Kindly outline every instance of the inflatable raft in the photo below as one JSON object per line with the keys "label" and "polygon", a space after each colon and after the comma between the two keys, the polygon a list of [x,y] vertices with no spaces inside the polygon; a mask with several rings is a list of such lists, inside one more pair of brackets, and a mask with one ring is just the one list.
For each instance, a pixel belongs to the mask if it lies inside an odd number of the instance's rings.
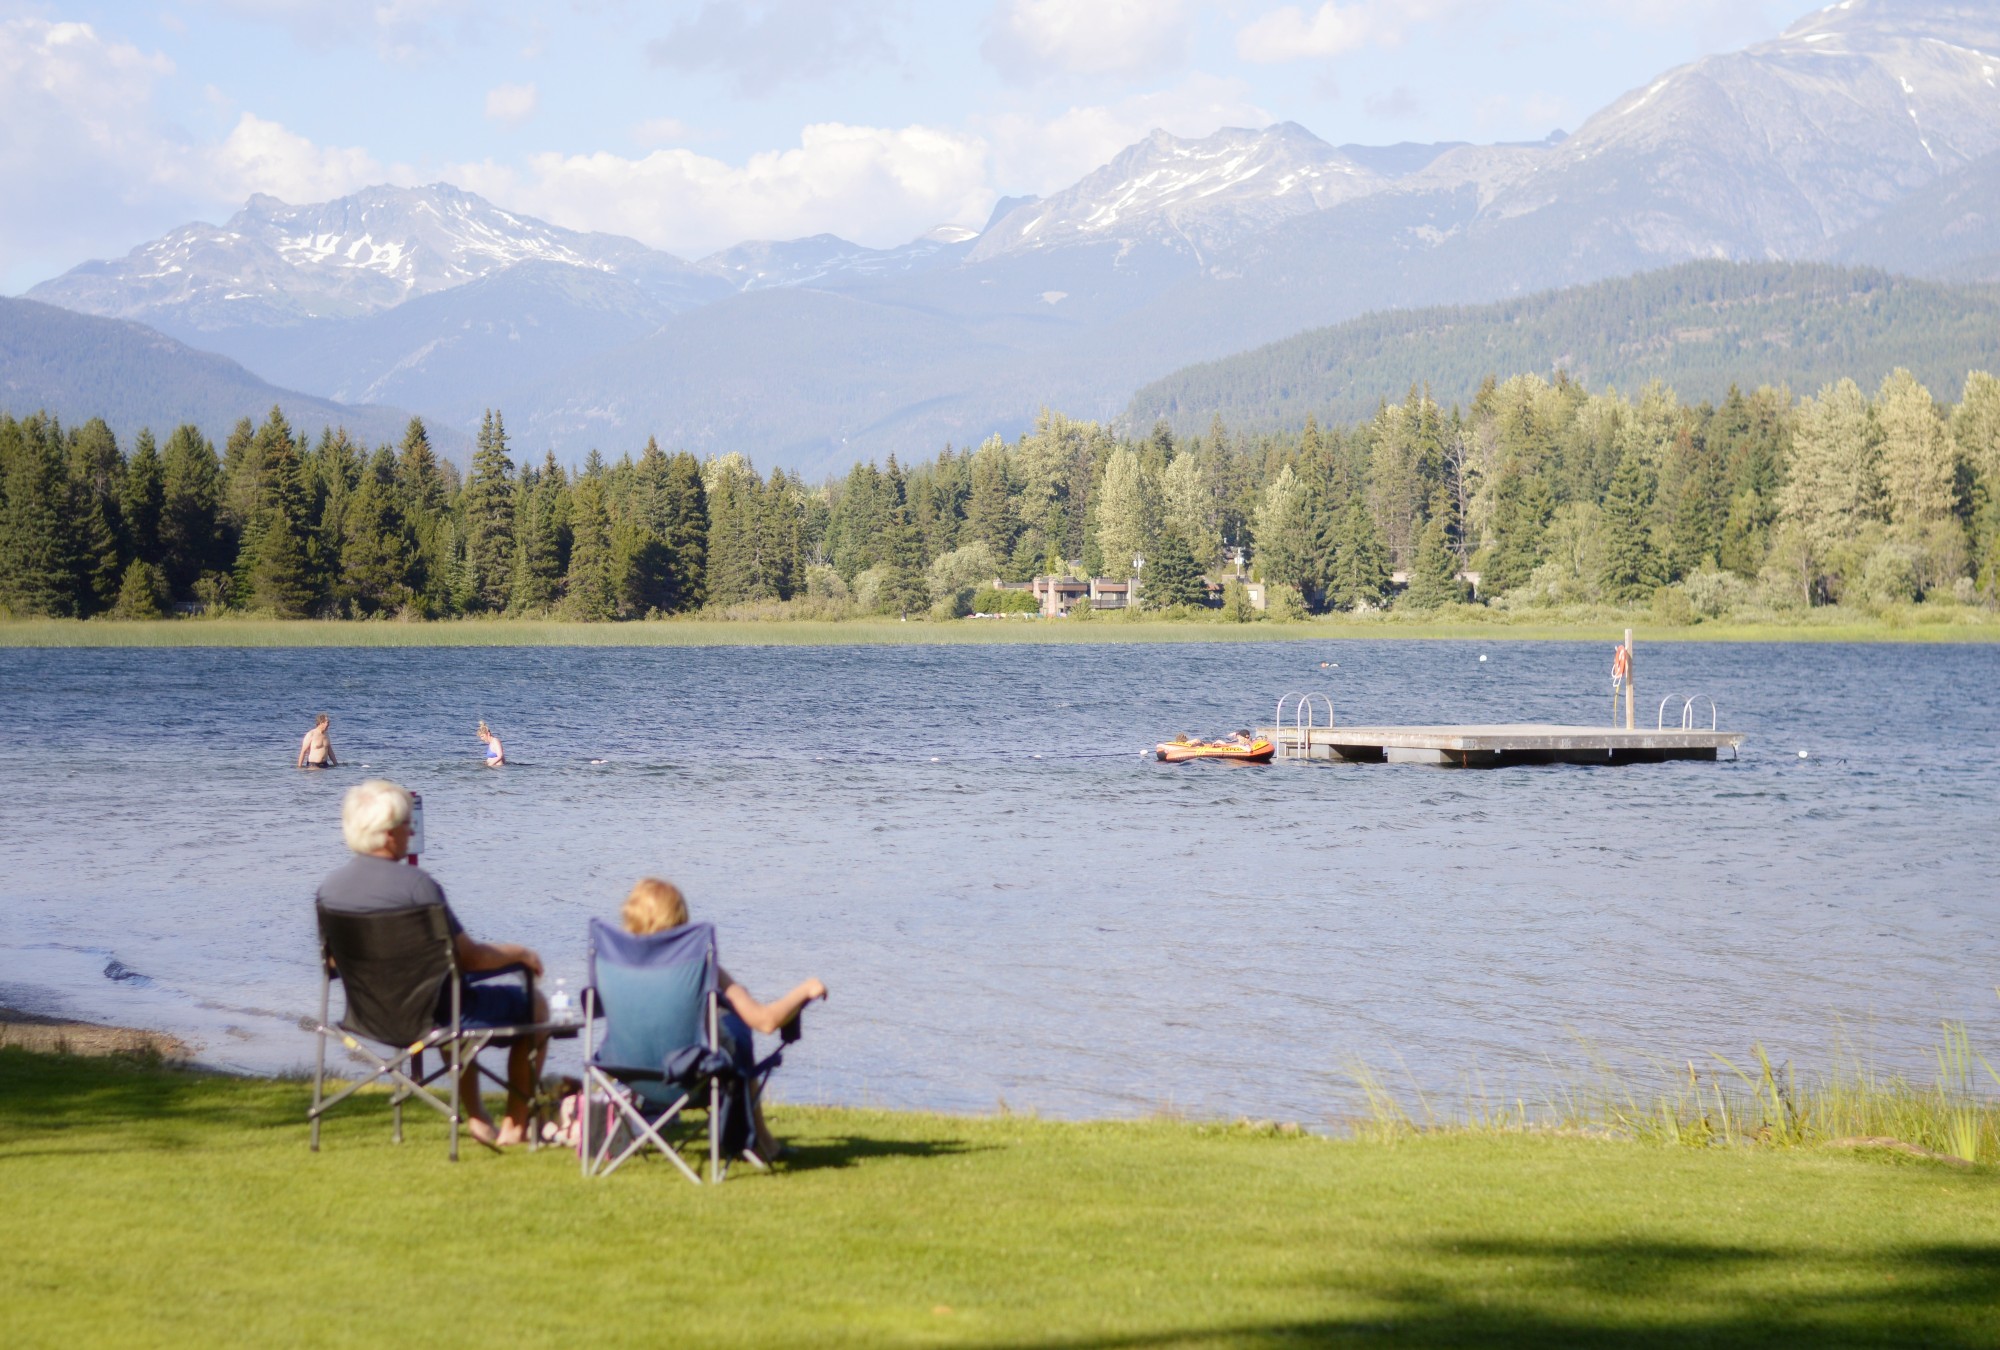
{"label": "inflatable raft", "polygon": [[1266,738],[1259,738],[1246,745],[1235,741],[1207,742],[1180,741],[1160,743],[1155,749],[1159,760],[1174,763],[1203,759],[1256,763],[1268,763],[1274,756],[1274,744]]}

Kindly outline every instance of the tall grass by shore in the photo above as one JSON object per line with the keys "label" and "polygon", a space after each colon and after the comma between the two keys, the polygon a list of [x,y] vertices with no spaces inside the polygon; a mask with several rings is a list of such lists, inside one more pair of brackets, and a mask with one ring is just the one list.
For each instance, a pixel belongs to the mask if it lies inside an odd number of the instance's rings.
{"label": "tall grass by shore", "polygon": [[1588,608],[1519,615],[1466,605],[1419,615],[1391,612],[1331,615],[1300,621],[1227,622],[1205,617],[1096,616],[1088,620],[966,619],[949,621],[874,619],[822,620],[722,615],[622,623],[581,623],[549,619],[480,618],[417,622],[386,620],[282,620],[246,615],[158,620],[0,620],[0,647],[137,647],[740,646],[1250,642],[1368,638],[1606,641],[1625,627],[1638,628],[1648,641],[1805,642],[2000,642],[2000,613],[1973,606],[1927,605],[1878,613],[1831,607],[1775,618],[1663,625],[1650,612]]}
{"label": "tall grass by shore", "polygon": [[1367,1113],[1351,1124],[1356,1136],[1383,1141],[1422,1134],[1473,1131],[1581,1132],[1663,1145],[1879,1148],[1970,1164],[2000,1161],[2000,1071],[1973,1045],[1963,1023],[1946,1022],[1934,1051],[1937,1074],[1926,1084],[1901,1074],[1881,1074],[1851,1054],[1825,1069],[1803,1071],[1789,1063],[1775,1063],[1760,1043],[1741,1062],[1715,1055],[1706,1063],[1689,1060],[1643,1085],[1606,1068],[1532,1102],[1522,1097],[1498,1103],[1472,1092],[1449,1110],[1420,1093],[1400,1094],[1365,1064],[1349,1071],[1367,1101]]}

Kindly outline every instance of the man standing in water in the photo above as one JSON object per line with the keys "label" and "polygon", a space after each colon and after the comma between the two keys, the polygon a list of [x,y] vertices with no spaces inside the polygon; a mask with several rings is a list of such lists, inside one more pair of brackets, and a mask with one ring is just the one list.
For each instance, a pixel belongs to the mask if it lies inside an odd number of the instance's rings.
{"label": "man standing in water", "polygon": [[331,745],[328,731],[330,715],[321,713],[312,729],[307,732],[302,740],[295,768],[323,768],[337,766],[337,759]]}
{"label": "man standing in water", "polygon": [[[459,970],[462,1027],[514,1027],[547,1021],[547,1003],[539,991],[530,996],[527,983],[498,976],[501,971],[522,966],[539,978],[544,968],[537,953],[523,945],[477,941],[464,931],[436,881],[420,868],[403,864],[409,853],[413,799],[406,789],[388,780],[370,779],[347,790],[342,803],[342,836],[355,856],[324,879],[316,896],[327,910],[348,913],[397,911],[443,904]],[[459,1096],[470,1133],[481,1142],[498,1147],[522,1142],[526,1137],[529,1102],[547,1044],[546,1035],[522,1035],[509,1047],[507,1114],[496,1130],[480,1098],[478,1068],[467,1062],[459,1083]],[[441,991],[435,1014],[442,1024],[450,1019],[450,991],[448,983]]]}

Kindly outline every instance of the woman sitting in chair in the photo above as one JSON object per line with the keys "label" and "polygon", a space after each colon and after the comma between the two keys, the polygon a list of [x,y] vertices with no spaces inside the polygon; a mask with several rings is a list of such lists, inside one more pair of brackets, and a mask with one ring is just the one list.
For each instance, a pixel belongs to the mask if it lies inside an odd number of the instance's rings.
{"label": "woman sitting in chair", "polygon": [[[817,978],[808,979],[772,1003],[761,1003],[723,968],[715,972],[724,1007],[720,1018],[721,1048],[745,1072],[756,1062],[751,1031],[774,1035],[791,1022],[808,1003],[827,998],[827,987]],[[621,911],[621,923],[627,932],[641,936],[663,932],[690,922],[684,895],[672,883],[650,877],[640,880],[627,896]],[[775,1142],[766,1125],[759,1100],[753,1100],[753,1122],[758,1154],[768,1159],[776,1153]]]}

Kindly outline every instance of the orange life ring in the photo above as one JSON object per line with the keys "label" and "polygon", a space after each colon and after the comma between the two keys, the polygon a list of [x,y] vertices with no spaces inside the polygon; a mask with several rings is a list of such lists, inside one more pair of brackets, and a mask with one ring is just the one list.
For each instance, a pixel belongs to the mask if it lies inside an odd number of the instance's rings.
{"label": "orange life ring", "polygon": [[1621,644],[1614,649],[1614,659],[1612,669],[1612,676],[1615,682],[1629,679],[1631,666],[1631,653],[1629,647]]}

